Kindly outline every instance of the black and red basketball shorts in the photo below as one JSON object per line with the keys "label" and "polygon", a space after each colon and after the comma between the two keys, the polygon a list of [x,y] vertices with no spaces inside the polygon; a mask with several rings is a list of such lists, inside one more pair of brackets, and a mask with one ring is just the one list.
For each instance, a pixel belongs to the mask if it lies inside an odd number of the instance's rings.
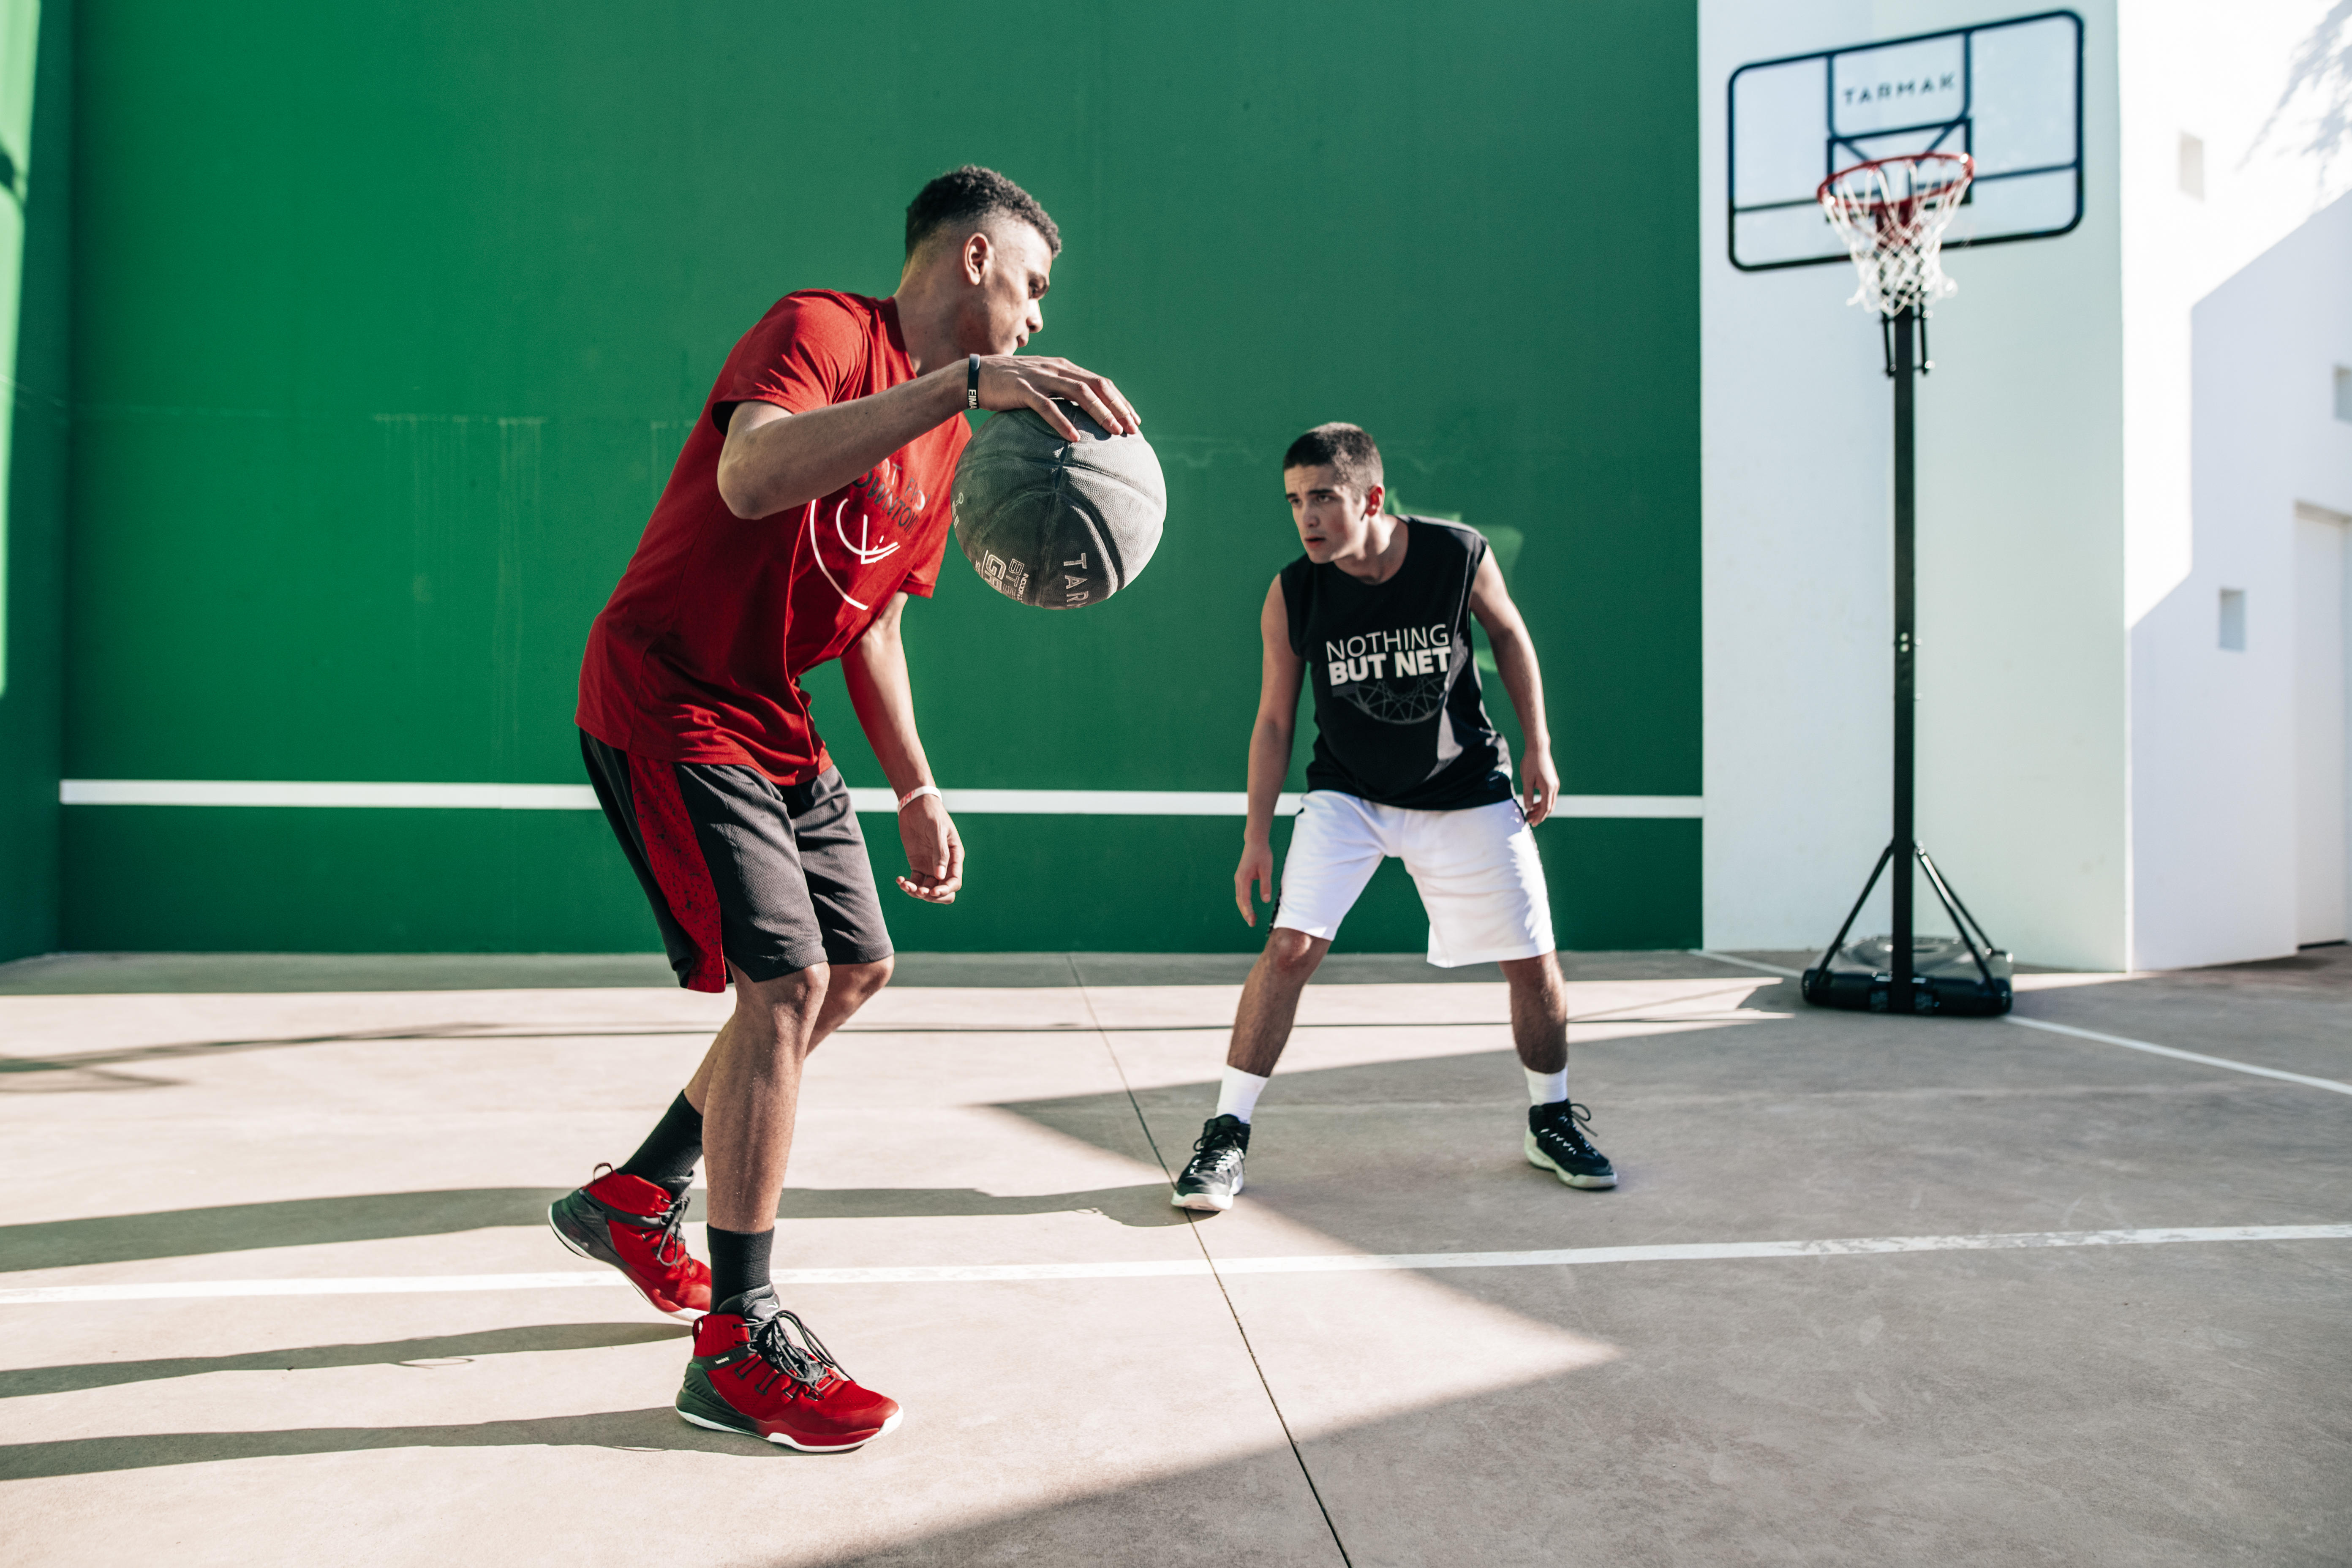
{"label": "black and red basketball shorts", "polygon": [[876,884],[848,789],[836,767],[796,785],[779,785],[753,766],[662,762],[626,753],[583,731],[582,747],[591,784],[654,910],[672,966],[687,989],[723,992],[730,965],[754,983],[774,979],[822,963],[873,963],[892,955]]}

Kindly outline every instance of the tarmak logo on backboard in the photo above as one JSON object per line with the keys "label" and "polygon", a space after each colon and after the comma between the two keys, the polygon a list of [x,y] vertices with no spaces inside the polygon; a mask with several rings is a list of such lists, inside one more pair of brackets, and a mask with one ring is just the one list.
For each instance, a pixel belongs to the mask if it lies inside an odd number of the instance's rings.
{"label": "tarmak logo on backboard", "polygon": [[1864,104],[1909,97],[1957,92],[1958,89],[1958,73],[1948,71],[1931,76],[1880,82],[1873,86],[1843,88],[1842,94],[1845,107],[1852,108]]}

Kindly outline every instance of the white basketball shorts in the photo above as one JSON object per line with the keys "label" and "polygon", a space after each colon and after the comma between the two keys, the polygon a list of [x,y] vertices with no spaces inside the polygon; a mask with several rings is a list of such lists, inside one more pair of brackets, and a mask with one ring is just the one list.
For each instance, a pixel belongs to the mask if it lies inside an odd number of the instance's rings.
{"label": "white basketball shorts", "polygon": [[1320,789],[1305,795],[1281,874],[1276,927],[1330,940],[1385,856],[1401,858],[1414,881],[1430,921],[1428,963],[1442,967],[1534,957],[1553,950],[1554,939],[1546,883],[1533,838],[1517,799],[1457,810],[1414,810],[1376,804],[1339,792]]}

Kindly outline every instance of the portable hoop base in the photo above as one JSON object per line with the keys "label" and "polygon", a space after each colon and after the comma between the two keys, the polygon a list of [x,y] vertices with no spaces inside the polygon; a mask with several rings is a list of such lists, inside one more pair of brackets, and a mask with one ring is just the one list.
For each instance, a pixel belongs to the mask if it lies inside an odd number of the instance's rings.
{"label": "portable hoop base", "polygon": [[1971,1016],[1999,1016],[2011,1010],[2013,963],[2011,953],[1994,947],[1923,847],[1913,845],[1909,858],[1925,874],[1959,933],[1956,938],[1912,934],[1907,908],[1897,921],[1902,934],[1869,938],[1848,944],[1844,941],[1864,903],[1894,858],[1895,846],[1890,843],[1820,963],[1801,974],[1801,994],[1809,1004],[1854,1010]]}
{"label": "portable hoop base", "polygon": [[[1992,1016],[2008,1013],[2011,1008],[2011,967],[2007,954],[1998,955],[1991,981],[1980,978],[1968,952],[1958,941],[1945,938],[1914,938],[1910,1012],[1919,1015]],[[1892,938],[1879,936],[1843,948],[1826,967],[1808,968],[1801,984],[1804,999],[1814,1005],[1883,1013],[1894,1010],[1890,966]]]}

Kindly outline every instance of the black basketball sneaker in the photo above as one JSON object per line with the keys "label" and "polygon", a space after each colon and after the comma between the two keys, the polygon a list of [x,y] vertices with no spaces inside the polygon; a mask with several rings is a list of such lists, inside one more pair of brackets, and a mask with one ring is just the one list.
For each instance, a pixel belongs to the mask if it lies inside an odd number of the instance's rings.
{"label": "black basketball sneaker", "polygon": [[1553,1172],[1563,1184],[1584,1189],[1612,1189],[1618,1182],[1611,1162],[1589,1142],[1582,1129],[1591,1120],[1590,1109],[1570,1100],[1530,1108],[1524,1148],[1527,1160],[1534,1166]]}
{"label": "black basketball sneaker", "polygon": [[1171,1201],[1176,1207],[1198,1211],[1219,1212],[1229,1210],[1244,1185],[1243,1165],[1250,1132],[1249,1124],[1230,1114],[1218,1116],[1204,1123],[1202,1136],[1194,1144],[1195,1154],[1175,1184]]}

